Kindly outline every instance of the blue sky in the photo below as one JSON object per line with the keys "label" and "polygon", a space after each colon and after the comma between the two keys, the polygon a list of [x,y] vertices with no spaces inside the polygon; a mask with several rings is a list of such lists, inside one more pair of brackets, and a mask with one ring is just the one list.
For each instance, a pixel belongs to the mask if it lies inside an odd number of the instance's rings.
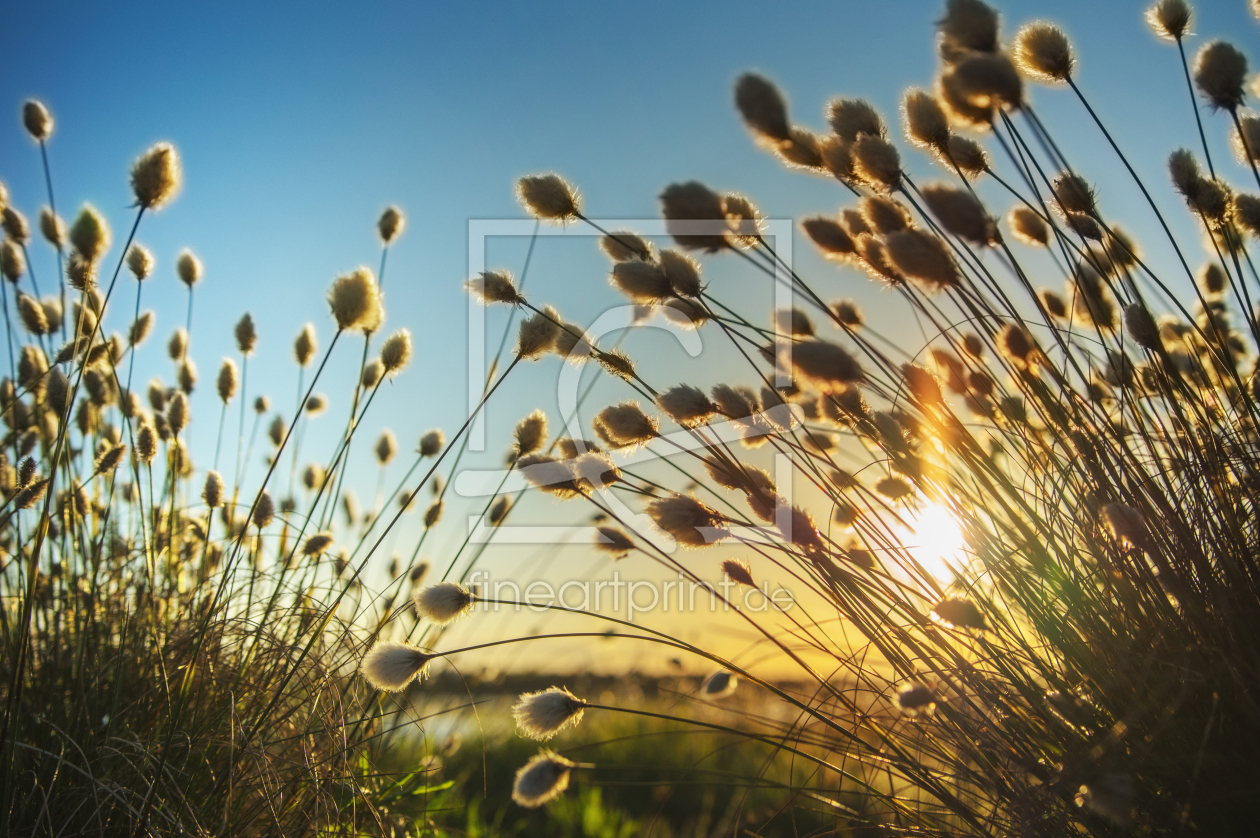
{"label": "blue sky", "polygon": [[[935,68],[932,22],[941,12],[937,2],[538,4],[93,3],[8,2],[0,35],[0,115],[0,175],[17,205],[33,218],[45,199],[36,155],[16,116],[24,97],[47,101],[58,122],[50,150],[59,206],[68,217],[86,200],[107,213],[120,239],[130,219],[126,167],[152,141],[170,139],[183,153],[187,183],[177,203],[143,224],[139,238],[158,254],[158,274],[145,288],[145,306],[159,310],[157,336],[140,359],[169,378],[160,343],[182,320],[184,295],[172,272],[176,252],[189,245],[205,260],[206,276],[197,293],[193,348],[205,381],[194,400],[194,415],[213,421],[218,413],[210,382],[220,357],[231,352],[230,327],[245,309],[253,312],[261,335],[250,388],[288,406],[294,386],[288,346],[303,322],[313,321],[325,344],[332,334],[323,295],[335,275],[380,259],[373,223],[386,204],[397,203],[408,213],[408,229],[391,253],[385,284],[390,327],[408,326],[416,338],[417,363],[381,396],[368,422],[371,437],[382,424],[395,428],[405,453],[428,426],[455,430],[465,413],[467,228],[470,219],[522,218],[511,191],[516,176],[558,170],[579,187],[592,217],[656,218],[656,195],[669,182],[692,178],[750,195],[768,216],[786,218],[838,208],[848,195],[837,184],[785,171],[751,142],[732,107],[731,85],[741,71],[758,68],[784,87],[798,122],[822,130],[824,104],[834,95],[864,96],[881,110],[898,135],[896,107],[905,86],[930,84]],[[1162,163],[1170,149],[1197,141],[1175,49],[1154,39],[1140,19],[1144,2],[1002,1],[1005,36],[1026,20],[1047,16],[1066,27],[1080,58],[1079,81],[1186,240],[1197,241],[1167,184]],[[1032,98],[1068,154],[1097,183],[1105,209],[1142,237],[1155,265],[1171,257],[1156,241],[1151,215],[1070,92],[1033,87]],[[587,241],[540,243],[528,283],[537,299],[558,302],[566,316],[586,323],[618,300],[604,282],[607,265]],[[553,408],[557,362],[547,359],[509,383],[491,413],[489,454],[472,462],[497,462],[514,420],[537,404]],[[1224,37],[1260,57],[1260,29],[1241,0],[1201,1],[1192,50],[1209,37]],[[824,264],[797,240],[798,263],[834,296],[855,296],[901,330],[900,315],[864,277]],[[333,406],[311,438],[329,440],[349,408],[340,402],[359,353],[346,347],[329,366]],[[1206,112],[1215,157],[1234,183],[1249,184],[1226,150],[1223,118]],[[520,272],[523,241],[492,242],[490,261]],[[902,151],[919,179],[944,176],[914,151]],[[655,337],[630,345],[649,360],[671,357]],[[739,267],[715,259],[705,275],[713,283]],[[361,494],[370,494],[376,470],[360,464]],[[53,271],[46,253],[34,265],[49,284]],[[749,314],[767,313],[769,296],[749,301]],[[626,395],[602,384],[595,401]],[[990,210],[1002,214],[1009,202],[995,197]]]}

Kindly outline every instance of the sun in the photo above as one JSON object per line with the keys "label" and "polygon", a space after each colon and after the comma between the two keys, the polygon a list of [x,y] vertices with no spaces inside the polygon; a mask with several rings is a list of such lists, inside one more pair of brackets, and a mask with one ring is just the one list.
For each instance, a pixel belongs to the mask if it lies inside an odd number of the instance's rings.
{"label": "sun", "polygon": [[936,503],[928,503],[908,523],[909,532],[904,542],[907,549],[929,574],[941,582],[952,582],[967,562],[967,544],[965,535],[958,521],[946,507]]}

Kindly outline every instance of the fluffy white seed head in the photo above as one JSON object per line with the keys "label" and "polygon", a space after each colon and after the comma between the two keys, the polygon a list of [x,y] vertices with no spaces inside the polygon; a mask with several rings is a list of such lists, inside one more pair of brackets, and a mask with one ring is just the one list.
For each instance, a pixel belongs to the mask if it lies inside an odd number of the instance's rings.
{"label": "fluffy white seed head", "polygon": [[1244,99],[1243,85],[1247,72],[1247,59],[1238,49],[1223,41],[1213,41],[1200,49],[1195,58],[1193,71],[1195,83],[1201,94],[1214,108],[1232,110],[1240,106]]}
{"label": "fluffy white seed head", "polygon": [[537,360],[553,348],[561,331],[560,323],[547,312],[538,312],[522,321],[518,333],[515,353],[523,360]]}
{"label": "fluffy white seed head", "polygon": [[307,322],[294,341],[294,356],[299,366],[305,367],[310,364],[317,350],[317,338],[313,324]]}
{"label": "fluffy white seed head", "polygon": [[385,244],[389,244],[404,231],[406,220],[403,212],[396,206],[390,206],[383,211],[377,223],[378,234]]}
{"label": "fluffy white seed head", "polygon": [[1043,22],[1035,22],[1026,25],[1019,30],[1014,41],[1013,56],[1015,63],[1025,75],[1047,84],[1066,81],[1073,71],[1075,62],[1070,43],[1065,33],[1054,25]]}
{"label": "fluffy white seed head", "polygon": [[405,689],[417,678],[423,678],[429,663],[435,656],[408,643],[392,640],[382,640],[376,642],[362,660],[360,671],[373,689],[385,692],[399,692]]}
{"label": "fluffy white seed head", "polygon": [[23,125],[31,136],[37,141],[44,142],[50,137],[54,127],[54,121],[46,106],[37,100],[29,100],[24,103],[22,113]]}
{"label": "fluffy white seed head", "polygon": [[546,415],[541,409],[537,409],[518,422],[514,430],[515,447],[514,451],[515,457],[524,457],[538,452],[546,440],[548,433],[548,424]]}
{"label": "fluffy white seed head", "polygon": [[658,499],[647,504],[646,511],[656,524],[681,544],[690,547],[704,547],[728,537],[730,532],[724,527],[726,519],[717,512],[694,498],[682,494]]}
{"label": "fluffy white seed head", "polygon": [[566,727],[575,726],[580,723],[586,704],[566,689],[558,687],[552,687],[538,692],[522,694],[512,710],[520,732],[523,736],[542,741],[552,738]]}
{"label": "fluffy white seed head", "polygon": [[132,245],[127,254],[127,262],[128,268],[139,282],[148,278],[152,273],[155,262],[153,255],[146,247],[137,243]]}
{"label": "fluffy white seed head", "polygon": [[1172,41],[1178,41],[1187,33],[1192,21],[1192,8],[1183,0],[1159,0],[1146,11],[1146,20],[1153,31],[1158,37]]}
{"label": "fluffy white seed head", "polygon": [[418,448],[418,453],[423,457],[431,457],[440,452],[445,443],[444,433],[439,429],[431,429],[421,436]]}
{"label": "fluffy white seed head", "polygon": [[515,802],[525,808],[538,808],[563,793],[568,787],[571,769],[577,764],[549,751],[543,751],[534,757],[515,774],[512,796]]}
{"label": "fluffy white seed head", "polygon": [[176,261],[176,270],[178,278],[190,289],[201,280],[204,270],[201,260],[186,247],[179,254]]}
{"label": "fluffy white seed head", "polygon": [[138,205],[148,210],[158,210],[175,197],[182,185],[182,170],[178,153],[170,142],[159,142],[150,148],[136,160],[131,169],[131,184]]}
{"label": "fluffy white seed head", "polygon": [[384,309],[379,287],[371,270],[361,266],[351,273],[340,276],[333,283],[327,297],[332,315],[340,330],[353,330],[371,334],[378,329],[384,320]]}
{"label": "fluffy white seed head", "polygon": [[523,177],[518,180],[516,187],[518,199],[527,212],[542,220],[561,222],[575,219],[580,213],[580,199],[576,190],[555,173]]}
{"label": "fluffy white seed head", "polygon": [[105,219],[92,205],[84,203],[69,232],[69,240],[79,254],[89,263],[98,263],[111,244],[112,238],[109,226]]}
{"label": "fluffy white seed head", "polygon": [[498,271],[486,271],[466,281],[465,287],[477,300],[484,304],[498,303],[517,304],[524,302],[524,298],[516,289],[513,278],[510,272],[503,270]]}
{"label": "fluffy white seed head", "polygon": [[656,396],[656,405],[674,421],[684,427],[694,427],[707,421],[716,412],[716,407],[701,389],[688,385],[678,385]]}
{"label": "fluffy white seed head", "polygon": [[737,81],[735,87],[735,100],[737,108],[748,128],[758,135],[770,140],[781,142],[791,140],[787,103],[777,87],[762,76],[752,73],[744,73]]}
{"label": "fluffy white seed head", "polygon": [[389,336],[382,345],[380,356],[380,360],[386,375],[393,377],[402,372],[409,365],[413,352],[411,335],[408,329],[404,328],[398,330]]}
{"label": "fluffy white seed head", "polygon": [[418,590],[412,595],[416,610],[421,617],[439,626],[448,625],[471,612],[475,599],[468,589],[454,582],[441,582]]}

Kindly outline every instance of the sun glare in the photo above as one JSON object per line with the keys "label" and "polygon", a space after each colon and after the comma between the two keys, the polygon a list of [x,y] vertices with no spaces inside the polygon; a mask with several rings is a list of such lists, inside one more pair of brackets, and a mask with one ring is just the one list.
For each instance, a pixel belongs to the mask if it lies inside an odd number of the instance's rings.
{"label": "sun glare", "polygon": [[933,577],[942,582],[951,582],[966,563],[966,539],[961,527],[956,519],[946,507],[931,502],[924,506],[910,522],[910,531],[905,540],[906,547],[915,558]]}

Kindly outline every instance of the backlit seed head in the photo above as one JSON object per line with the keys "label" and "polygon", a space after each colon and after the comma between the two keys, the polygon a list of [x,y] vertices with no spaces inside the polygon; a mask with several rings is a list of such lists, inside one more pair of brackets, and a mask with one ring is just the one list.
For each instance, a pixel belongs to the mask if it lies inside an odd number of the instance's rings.
{"label": "backlit seed head", "polygon": [[1015,238],[1027,245],[1043,247],[1047,246],[1049,239],[1049,228],[1045,220],[1031,208],[1020,205],[1012,208],[1007,217],[1007,224]]}
{"label": "backlit seed head", "polygon": [[991,130],[995,113],[992,98],[986,96],[978,103],[970,98],[958,74],[951,68],[939,76],[936,82],[936,91],[938,99],[946,109],[952,123],[969,129],[983,131]]}
{"label": "backlit seed head", "polygon": [[68,234],[65,223],[47,207],[43,207],[40,212],[39,221],[40,230],[45,239],[60,251],[66,242]]}
{"label": "backlit seed head", "polygon": [[94,289],[97,282],[98,263],[89,260],[77,251],[73,251],[65,261],[66,278],[71,287],[80,291]]}
{"label": "backlit seed head", "polygon": [[16,283],[26,271],[26,264],[22,250],[11,240],[5,239],[0,244],[0,274],[9,281]]}
{"label": "backlit seed head", "polygon": [[908,715],[914,715],[920,712],[930,712],[936,701],[934,691],[929,687],[923,684],[915,682],[903,687],[898,693],[896,699],[898,708]]}
{"label": "backlit seed head", "polygon": [[[360,671],[372,689],[384,692],[402,692],[416,679],[423,679],[430,662],[436,655],[422,650],[408,643],[392,640],[381,640],[376,642],[361,662]],[[312,536],[312,541],[321,536]]]}
{"label": "backlit seed head", "polygon": [[980,609],[973,602],[964,598],[953,597],[942,600],[934,606],[930,616],[936,621],[959,629],[987,629],[987,623]]}
{"label": "backlit seed head", "polygon": [[631,232],[618,230],[600,238],[600,247],[609,258],[616,262],[626,261],[631,259],[650,260],[652,252],[650,244],[639,236]]}
{"label": "backlit seed head", "polygon": [[892,500],[899,500],[912,494],[914,489],[904,480],[897,477],[890,476],[877,481],[874,487],[876,492]]}
{"label": "backlit seed head", "polygon": [[1062,211],[1066,213],[1080,213],[1091,216],[1096,213],[1096,199],[1092,187],[1079,175],[1069,172],[1061,172],[1054,180],[1052,184],[1054,195]]}
{"label": "backlit seed head", "polygon": [[313,324],[307,322],[294,340],[294,356],[299,366],[305,367],[310,364],[317,350],[317,338]]}
{"label": "backlit seed head", "polygon": [[1070,77],[1075,63],[1070,44],[1064,32],[1054,25],[1042,21],[1024,25],[1015,36],[1013,48],[1013,58],[1022,73],[1044,83],[1055,83],[1065,81]]}
{"label": "backlit seed head", "polygon": [[745,73],[738,78],[735,87],[735,104],[748,128],[762,137],[777,141],[790,140],[790,128],[787,103],[777,87],[762,76],[752,73]]}
{"label": "backlit seed head", "polygon": [[397,440],[395,434],[389,429],[384,429],[378,439],[374,449],[377,461],[382,467],[391,462],[397,451]]}
{"label": "backlit seed head", "polygon": [[0,213],[0,227],[6,235],[19,245],[25,244],[29,241],[30,235],[29,226],[25,217],[15,208],[11,206],[4,206]]}
{"label": "backlit seed head", "polygon": [[59,330],[62,324],[62,307],[60,301],[55,297],[50,296],[40,299],[40,305],[48,322],[48,333],[50,334]]}
{"label": "backlit seed head", "polygon": [[22,114],[23,124],[28,133],[37,141],[44,142],[51,136],[54,126],[54,120],[44,104],[36,100],[28,100],[24,103]]}
{"label": "backlit seed head", "polygon": [[208,508],[213,509],[218,507],[223,504],[224,486],[222,476],[216,471],[207,471],[202,497]]}
{"label": "backlit seed head", "polygon": [[886,133],[883,121],[878,112],[868,101],[857,99],[841,99],[833,99],[828,105],[826,111],[827,120],[835,135],[847,143],[852,144],[861,136],[883,137]]}
{"label": "backlit seed head", "polygon": [[381,348],[380,359],[386,374],[390,377],[398,376],[408,365],[412,357],[412,341],[410,331],[404,328],[395,332],[386,339]]}
{"label": "backlit seed head", "polygon": [[701,694],[708,699],[722,698],[731,695],[738,686],[738,677],[733,673],[726,670],[718,670],[707,677],[700,688]]}
{"label": "backlit seed head", "polygon": [[159,379],[155,378],[149,381],[147,395],[150,406],[155,412],[161,413],[165,411],[167,399],[167,389]]}
{"label": "backlit seed head", "polygon": [[370,390],[376,387],[379,382],[384,378],[385,373],[384,366],[379,359],[373,359],[364,365],[361,380],[361,385],[364,390]]}
{"label": "backlit seed head", "polygon": [[726,519],[714,510],[694,498],[682,494],[653,500],[644,509],[657,525],[681,544],[688,547],[704,547],[728,537],[730,533],[724,526]]}
{"label": "backlit seed head", "polygon": [[561,222],[573,220],[580,214],[580,199],[576,191],[558,175],[550,173],[542,175],[521,177],[517,182],[516,189],[518,199],[527,212],[542,220]]}
{"label": "backlit seed head", "polygon": [[564,688],[553,687],[537,692],[522,694],[511,710],[521,735],[537,740],[544,741],[552,738],[566,727],[577,725],[581,720],[586,704]]}
{"label": "backlit seed head", "polygon": [[740,585],[745,585],[749,587],[756,587],[749,565],[744,561],[733,559],[727,559],[722,564],[722,572],[733,581]]}
{"label": "backlit seed head", "polygon": [[661,208],[667,231],[682,248],[716,252],[728,248],[728,243],[724,233],[726,226],[726,215],[721,196],[698,181],[670,184],[660,195]]}
{"label": "backlit seed head", "polygon": [[840,323],[851,329],[860,328],[864,323],[864,315],[859,305],[853,300],[844,299],[832,302],[831,307]]}
{"label": "backlit seed head", "polygon": [[809,337],[815,335],[815,327],[806,313],[797,308],[777,309],[773,314],[773,320],[777,334],[800,337]]}
{"label": "backlit seed head", "polygon": [[132,245],[127,254],[127,267],[139,281],[147,279],[152,273],[155,262],[153,255],[146,247],[137,243]]}
{"label": "backlit seed head", "polygon": [[303,485],[309,490],[314,491],[320,488],[324,485],[326,478],[326,474],[323,468],[319,465],[315,463],[310,463],[305,467],[302,476]]}
{"label": "backlit seed head", "polygon": [[548,424],[546,415],[541,410],[537,409],[518,422],[514,430],[514,455],[519,458],[538,452],[546,440],[548,433]]}
{"label": "backlit seed head", "polygon": [[824,390],[843,389],[845,385],[861,382],[865,377],[858,362],[848,351],[833,343],[818,339],[814,339],[792,343],[790,360],[794,372],[811,381]]}
{"label": "backlit seed head", "polygon": [[1137,303],[1124,306],[1123,315],[1123,321],[1129,337],[1140,347],[1157,352],[1161,344],[1158,326],[1149,311],[1142,305]]}
{"label": "backlit seed head", "polygon": [[675,422],[684,427],[693,427],[706,423],[716,410],[716,406],[709,399],[701,389],[687,385],[679,385],[659,394],[655,400],[658,407]]}
{"label": "backlit seed head", "polygon": [[135,441],[135,449],[138,459],[145,464],[149,463],[154,459],[157,449],[157,433],[153,425],[142,421],[137,431]]}
{"label": "backlit seed head", "polygon": [[576,764],[554,753],[545,750],[536,755],[515,774],[512,797],[515,802],[525,808],[538,808],[563,793],[568,786],[570,771]]}
{"label": "backlit seed head", "polygon": [[253,353],[257,338],[256,330],[251,315],[247,312],[238,321],[234,329],[234,334],[238,349],[243,355],[248,356]]}
{"label": "backlit seed head", "polygon": [[554,348],[561,331],[561,325],[546,312],[538,312],[523,320],[518,332],[516,350],[518,357],[523,360],[536,360]]}
{"label": "backlit seed head", "polygon": [[201,280],[204,270],[201,260],[186,247],[179,254],[176,261],[176,272],[179,279],[190,289]]}
{"label": "backlit seed head", "polygon": [[998,346],[1005,356],[1013,362],[1019,369],[1032,367],[1036,350],[1036,345],[1031,336],[1023,327],[1017,324],[1011,323],[1004,326],[998,337]]}
{"label": "backlit seed head", "polygon": [[1141,547],[1146,543],[1148,536],[1148,529],[1145,518],[1137,509],[1119,502],[1113,502],[1105,505],[1102,510],[1102,518],[1105,525],[1112,537],[1123,543],[1133,547]]}
{"label": "backlit seed head", "polygon": [[1023,105],[1023,81],[1010,58],[1002,53],[973,53],[962,58],[954,67],[950,75],[955,91],[964,97],[973,105],[988,108],[1003,106],[1014,110]]}
{"label": "backlit seed head", "polygon": [[891,191],[901,186],[901,176],[900,157],[894,145],[880,135],[862,134],[854,143],[852,149],[856,174],[861,178],[873,186]]}
{"label": "backlit seed head", "polygon": [[977,198],[968,190],[955,188],[944,184],[931,184],[922,188],[923,199],[944,228],[949,232],[977,245],[985,246],[997,240],[998,234],[996,225]]}
{"label": "backlit seed head", "polygon": [[311,535],[306,541],[303,547],[303,555],[310,557],[322,555],[331,547],[334,541],[332,534],[329,532],[322,532]]}
{"label": "backlit seed head", "polygon": [[624,531],[616,527],[600,526],[597,530],[595,541],[596,548],[613,554],[615,558],[623,558],[635,547],[634,542]]}
{"label": "backlit seed head", "polygon": [[959,283],[959,272],[943,239],[918,229],[908,229],[893,234],[886,239],[887,253],[892,263],[899,272],[920,284],[928,291],[935,292],[955,286]]}
{"label": "backlit seed head", "polygon": [[1202,294],[1210,300],[1222,297],[1228,286],[1228,276],[1218,262],[1208,262],[1203,265],[1197,273],[1196,280]]}
{"label": "backlit seed head", "polygon": [[948,63],[969,52],[991,53],[998,51],[999,19],[998,13],[980,0],[948,0],[944,16],[936,24],[940,34],[940,54]]}
{"label": "backlit seed head", "polygon": [[628,447],[645,444],[658,436],[658,424],[655,419],[646,415],[636,401],[627,401],[604,409],[597,415],[593,423],[598,435],[614,447]]}
{"label": "backlit seed head", "polygon": [[265,414],[270,408],[270,403],[269,398],[265,395],[260,395],[255,399],[254,406],[254,412],[259,415]]}
{"label": "backlit seed head", "polygon": [[287,426],[282,417],[277,414],[268,427],[268,437],[274,446],[280,446],[284,440],[287,432]]}
{"label": "backlit seed head", "polygon": [[417,613],[423,618],[439,626],[447,625],[471,612],[475,599],[469,590],[461,585],[451,582],[443,582],[419,589],[412,596]]}
{"label": "backlit seed head", "polygon": [[905,207],[895,200],[887,196],[877,195],[862,199],[859,210],[870,228],[878,235],[887,235],[891,233],[906,229],[912,225],[912,219]]}
{"label": "backlit seed head", "polygon": [[[737,193],[727,193],[723,198],[723,207],[729,232],[728,237],[735,247],[747,249],[757,246],[762,240],[763,221],[761,214],[748,197]],[[693,263],[696,275],[694,289],[690,282],[675,285],[675,290],[680,294],[694,296],[699,289],[698,280],[699,268],[698,263]],[[666,274],[670,275],[670,267],[666,265]]]}
{"label": "backlit seed head", "polygon": [[989,166],[988,156],[980,144],[966,137],[954,134],[949,139],[944,157],[959,169],[966,176],[974,178],[986,172]]}
{"label": "backlit seed head", "polygon": [[260,530],[264,529],[273,521],[275,514],[275,506],[269,494],[265,490],[261,490],[255,502],[253,513],[251,519],[252,523]]}
{"label": "backlit seed head", "polygon": [[1156,35],[1164,39],[1172,41],[1179,41],[1187,32],[1192,22],[1192,8],[1183,0],[1159,0],[1146,11],[1146,19],[1149,25]]}
{"label": "backlit seed head", "polygon": [[50,333],[49,325],[43,308],[37,300],[25,294],[19,294],[17,304],[19,315],[25,329],[33,335],[44,335]]}
{"label": "backlit seed head", "polygon": [[108,224],[102,215],[90,204],[84,203],[69,232],[69,240],[79,254],[88,262],[97,263],[109,248],[112,240]]}
{"label": "backlit seed head", "polygon": [[1233,196],[1233,216],[1238,225],[1253,236],[1260,236],[1260,198],[1246,193],[1238,193]]}
{"label": "backlit seed head", "polygon": [[439,429],[432,429],[421,436],[418,448],[418,452],[421,457],[429,457],[436,456],[441,450],[445,444],[445,440],[444,433]]}
{"label": "backlit seed head", "polygon": [[1214,108],[1232,110],[1242,105],[1244,98],[1243,85],[1247,72],[1247,63],[1245,55],[1228,43],[1218,40],[1210,43],[1201,48],[1195,57],[1193,71],[1194,80],[1202,96],[1210,102]]}
{"label": "backlit seed head", "polygon": [[512,506],[511,498],[505,495],[497,499],[491,507],[488,513],[488,520],[491,526],[498,526],[506,517]]}
{"label": "backlit seed head", "polygon": [[94,464],[94,474],[107,474],[115,470],[121,462],[126,450],[126,445],[119,443],[110,446],[101,451]]}
{"label": "backlit seed head", "polygon": [[801,223],[802,229],[826,257],[840,260],[856,252],[856,247],[852,237],[840,223],[823,215],[804,219]]}
{"label": "backlit seed head", "polygon": [[150,210],[158,210],[171,200],[178,192],[182,183],[182,170],[177,150],[168,142],[159,142],[142,154],[132,166],[131,175],[132,188],[138,205]]}
{"label": "backlit seed head", "polygon": [[1260,161],[1260,118],[1249,114],[1239,114],[1239,120],[1241,127],[1241,133],[1236,129],[1231,134],[1231,145],[1238,160],[1243,163],[1250,161]]}
{"label": "backlit seed head", "polygon": [[327,297],[331,312],[339,330],[359,331],[369,334],[376,331],[384,321],[384,309],[379,287],[373,274],[368,268],[362,266],[350,273],[338,277],[331,287]]}
{"label": "backlit seed head", "polygon": [[945,153],[947,149],[950,136],[948,119],[941,105],[932,94],[917,88],[911,88],[904,94],[902,102],[902,120],[907,139],[913,144]]}
{"label": "backlit seed head", "polygon": [[516,289],[512,275],[507,271],[486,271],[468,280],[465,284],[466,289],[479,301],[484,304],[499,303],[505,303],[514,305],[522,303],[525,299]]}
{"label": "backlit seed head", "polygon": [[326,396],[321,393],[315,393],[307,398],[305,405],[305,411],[309,417],[315,417],[320,415],[327,409],[328,401]]}
{"label": "backlit seed head", "polygon": [[[693,297],[698,296],[701,290],[700,279],[700,264],[683,253],[670,249],[661,250],[659,258],[660,270],[674,293],[682,296]],[[647,263],[625,263],[646,265]]]}
{"label": "backlit seed head", "polygon": [[391,205],[383,211],[377,223],[378,234],[385,244],[389,244],[404,231],[406,222],[405,217],[400,208]]}
{"label": "backlit seed head", "polygon": [[195,363],[191,358],[185,357],[179,366],[177,373],[177,378],[180,388],[184,393],[191,394],[195,388],[198,378],[197,369]]}
{"label": "backlit seed head", "polygon": [[238,373],[236,363],[231,358],[224,358],[219,371],[216,384],[219,397],[224,404],[230,402],[236,393],[238,382]]}
{"label": "backlit seed head", "polygon": [[187,396],[183,391],[176,391],[169,401],[166,413],[167,421],[173,434],[178,435],[187,425],[190,419],[190,411]]}

